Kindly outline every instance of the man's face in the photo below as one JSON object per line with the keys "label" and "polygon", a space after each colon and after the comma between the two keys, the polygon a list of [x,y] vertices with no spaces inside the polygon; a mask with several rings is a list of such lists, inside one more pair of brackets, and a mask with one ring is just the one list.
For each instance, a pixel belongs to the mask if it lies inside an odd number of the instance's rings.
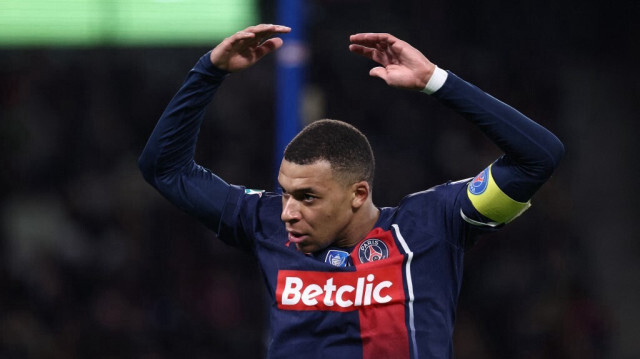
{"label": "man's face", "polygon": [[282,197],[283,205],[281,217],[289,234],[289,240],[295,244],[304,253],[314,252],[325,248],[333,243],[339,245],[345,240],[353,214],[352,201],[354,194],[350,186],[346,186],[334,177],[329,162],[323,160],[307,165],[298,165],[283,159],[279,173],[278,180],[283,192]]}

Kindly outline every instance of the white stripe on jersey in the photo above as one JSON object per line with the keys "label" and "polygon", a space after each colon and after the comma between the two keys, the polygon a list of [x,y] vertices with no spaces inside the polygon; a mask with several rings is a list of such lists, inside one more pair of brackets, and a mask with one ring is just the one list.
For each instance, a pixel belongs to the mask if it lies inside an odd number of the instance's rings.
{"label": "white stripe on jersey", "polygon": [[411,334],[411,338],[414,355],[414,359],[418,359],[417,343],[416,338],[414,318],[414,312],[413,308],[414,296],[411,272],[410,268],[413,257],[413,252],[411,251],[402,235],[401,235],[399,227],[397,224],[392,224],[392,226],[396,232],[396,236],[401,244],[404,250],[408,257],[406,264],[406,271],[407,285],[409,296],[409,300],[408,304],[409,310],[409,323]]}

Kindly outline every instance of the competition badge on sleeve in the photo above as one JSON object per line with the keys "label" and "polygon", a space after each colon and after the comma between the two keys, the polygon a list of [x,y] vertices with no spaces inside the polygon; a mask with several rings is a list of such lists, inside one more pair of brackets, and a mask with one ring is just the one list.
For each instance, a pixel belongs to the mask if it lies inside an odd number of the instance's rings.
{"label": "competition badge on sleeve", "polygon": [[261,197],[264,192],[264,190],[250,189],[245,189],[245,194],[250,195],[257,195]]}

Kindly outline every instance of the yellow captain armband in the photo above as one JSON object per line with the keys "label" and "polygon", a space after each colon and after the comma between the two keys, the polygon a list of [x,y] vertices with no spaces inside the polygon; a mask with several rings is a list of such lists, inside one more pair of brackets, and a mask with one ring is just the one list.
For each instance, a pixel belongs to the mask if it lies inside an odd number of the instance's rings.
{"label": "yellow captain armband", "polygon": [[495,182],[491,174],[491,166],[489,166],[474,178],[467,186],[467,195],[475,209],[481,214],[495,222],[500,224],[510,222],[528,209],[531,205],[530,201],[526,202],[519,202],[512,199],[501,190]]}

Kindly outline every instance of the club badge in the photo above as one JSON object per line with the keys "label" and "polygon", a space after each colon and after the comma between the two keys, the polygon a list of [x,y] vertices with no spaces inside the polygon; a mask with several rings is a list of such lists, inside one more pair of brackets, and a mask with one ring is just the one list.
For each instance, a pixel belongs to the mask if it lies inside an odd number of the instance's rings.
{"label": "club badge", "polygon": [[361,263],[364,263],[381,260],[389,257],[389,251],[387,246],[385,242],[379,239],[372,238],[366,240],[360,244],[358,251],[358,256]]}

